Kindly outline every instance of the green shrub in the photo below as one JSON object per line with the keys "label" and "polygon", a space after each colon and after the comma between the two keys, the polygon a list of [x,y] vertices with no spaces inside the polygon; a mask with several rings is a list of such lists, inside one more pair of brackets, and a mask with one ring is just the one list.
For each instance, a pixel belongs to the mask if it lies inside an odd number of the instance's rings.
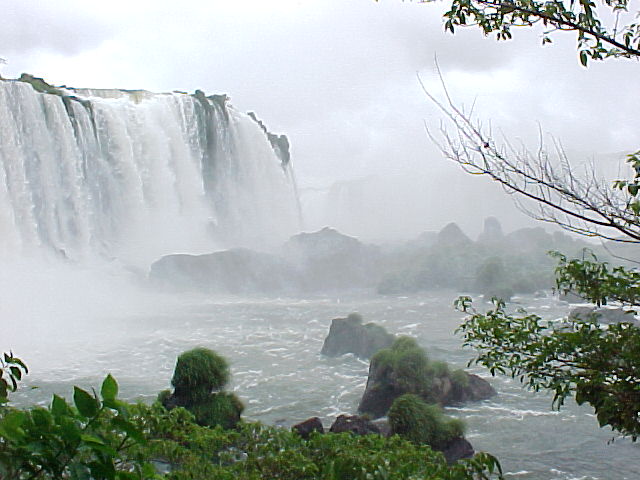
{"label": "green shrub", "polygon": [[188,403],[196,403],[205,400],[212,392],[223,389],[229,381],[230,376],[228,363],[224,358],[210,349],[200,347],[182,353],[178,358],[173,377],[171,382],[175,389],[175,396],[187,399]]}
{"label": "green shrub", "polygon": [[372,364],[380,371],[387,369],[389,374],[393,374],[399,385],[406,390],[415,393],[424,393],[430,388],[432,376],[429,371],[429,361],[425,350],[419,346],[414,338],[405,336],[401,336],[396,339],[390,348],[378,351],[372,358]]}
{"label": "green shrub", "polygon": [[138,417],[144,423],[138,427],[149,433],[150,440],[144,455],[171,463],[174,469],[167,478],[174,480],[259,480],[263,479],[300,480],[330,479],[335,480],[407,480],[411,479],[466,480],[500,478],[489,473],[499,471],[499,465],[493,457],[482,453],[471,461],[464,460],[453,466],[448,466],[443,456],[426,445],[414,444],[398,436],[387,438],[378,435],[324,434],[314,433],[306,440],[287,430],[254,423],[241,423],[233,430],[203,428],[185,420],[184,410],[179,408],[170,412],[154,407],[141,406],[149,412]]}
{"label": "green shrub", "polygon": [[395,352],[400,352],[410,350],[418,349],[422,350],[418,344],[415,338],[407,336],[399,336],[394,342],[390,348]]}
{"label": "green shrub", "polygon": [[434,361],[429,363],[428,367],[428,371],[431,376],[438,377],[446,377],[450,375],[449,365],[443,361]]}
{"label": "green shrub", "polygon": [[461,388],[465,388],[469,387],[469,377],[467,373],[461,369],[457,369],[451,373],[450,378],[454,386]]}
{"label": "green shrub", "polygon": [[220,426],[226,429],[234,428],[240,420],[241,415],[245,407],[235,394],[226,392],[221,392],[210,395],[206,400],[196,404],[188,409],[194,414],[196,421],[199,425],[210,427]]}
{"label": "green shrub", "polygon": [[446,417],[439,405],[426,403],[419,397],[412,394],[406,394],[397,398],[392,405],[388,414],[391,431],[416,444],[425,444],[437,449],[443,449],[450,441],[463,435],[464,431],[463,423],[459,420]]}

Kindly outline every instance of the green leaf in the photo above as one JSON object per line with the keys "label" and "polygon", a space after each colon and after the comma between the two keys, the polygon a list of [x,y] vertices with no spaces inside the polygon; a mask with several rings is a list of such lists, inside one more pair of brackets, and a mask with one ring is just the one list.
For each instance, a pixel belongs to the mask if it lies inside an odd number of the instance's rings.
{"label": "green leaf", "polygon": [[581,51],[580,54],[580,61],[582,65],[586,67],[587,65],[588,59],[587,55],[585,51]]}
{"label": "green leaf", "polygon": [[116,416],[112,421],[115,426],[124,432],[130,437],[135,440],[139,443],[144,443],[146,440],[144,436],[141,431],[137,429],[134,425],[126,420],[121,416]]}
{"label": "green leaf", "polygon": [[109,373],[102,383],[101,394],[103,399],[114,403],[118,393],[118,385],[116,381]]}
{"label": "green leaf", "polygon": [[97,400],[90,394],[84,390],[78,387],[74,386],[74,394],[73,396],[75,405],[81,415],[87,418],[90,418],[96,416],[99,410],[99,404]]}
{"label": "green leaf", "polygon": [[11,365],[10,369],[12,376],[16,378],[17,380],[21,380],[22,378],[22,372],[18,367],[12,366]]}
{"label": "green leaf", "polygon": [[57,417],[69,414],[69,407],[65,399],[59,396],[54,394],[51,407],[51,411],[53,415]]}
{"label": "green leaf", "polygon": [[7,439],[14,441],[21,441],[25,435],[25,431],[21,428],[27,417],[26,413],[19,411],[9,411],[0,421],[0,435],[4,436]]}

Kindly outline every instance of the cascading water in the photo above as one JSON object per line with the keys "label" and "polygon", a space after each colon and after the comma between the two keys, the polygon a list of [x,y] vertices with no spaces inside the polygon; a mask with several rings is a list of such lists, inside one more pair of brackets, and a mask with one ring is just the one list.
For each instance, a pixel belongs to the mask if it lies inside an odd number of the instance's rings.
{"label": "cascading water", "polygon": [[10,256],[44,249],[74,260],[80,260],[96,254],[140,265],[147,264],[163,254],[181,251],[200,252],[231,246],[264,246],[281,241],[300,229],[296,195],[289,170],[288,151],[283,151],[283,138],[268,134],[258,122],[228,105],[226,96],[187,95],[183,93],[155,94],[146,91],[55,89],[53,93],[38,92],[28,82],[0,80],[0,250]]}

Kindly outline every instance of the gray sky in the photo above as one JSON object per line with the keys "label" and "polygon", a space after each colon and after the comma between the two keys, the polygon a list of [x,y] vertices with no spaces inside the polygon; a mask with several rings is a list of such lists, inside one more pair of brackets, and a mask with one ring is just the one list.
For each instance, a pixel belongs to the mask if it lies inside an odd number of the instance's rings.
{"label": "gray sky", "polygon": [[[4,77],[14,77],[25,71],[45,78],[51,83],[82,87],[141,88],[154,91],[202,89],[208,93],[229,93],[236,108],[255,111],[273,132],[286,133],[291,140],[297,177],[303,187],[315,187],[370,176],[395,178],[424,178],[425,183],[411,188],[435,188],[443,180],[465,176],[441,159],[424,134],[423,120],[436,127],[441,117],[421,91],[416,78],[418,72],[433,92],[440,92],[433,60],[436,54],[451,94],[463,104],[476,103],[476,112],[510,135],[535,145],[539,126],[561,140],[569,150],[591,155],[637,149],[640,143],[637,115],[640,105],[637,61],[612,60],[583,68],[578,63],[573,34],[556,35],[553,45],[541,47],[540,31],[518,30],[512,42],[497,42],[470,28],[452,35],[443,31],[441,15],[447,1],[425,5],[397,0],[236,0],[130,1],[92,2],[76,0],[0,0],[0,56],[9,62],[0,69]],[[470,184],[464,178],[459,189],[447,190],[452,205]]]}

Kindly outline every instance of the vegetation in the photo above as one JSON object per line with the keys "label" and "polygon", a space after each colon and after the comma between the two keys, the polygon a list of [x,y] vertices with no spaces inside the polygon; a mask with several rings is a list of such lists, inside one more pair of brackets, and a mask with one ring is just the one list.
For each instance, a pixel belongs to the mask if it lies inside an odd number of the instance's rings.
{"label": "vegetation", "polygon": [[47,93],[61,96],[62,94],[61,90],[49,84],[41,78],[35,77],[31,74],[23,73],[18,80],[22,82],[28,83],[38,92],[43,93]]}
{"label": "vegetation", "polygon": [[203,426],[213,427],[219,425],[225,428],[233,428],[240,420],[244,407],[242,403],[234,394],[222,391],[231,378],[227,361],[215,352],[206,348],[198,347],[181,354],[178,358],[172,381],[175,389],[173,395],[168,391],[159,392],[158,399],[166,408],[184,407],[194,414],[197,423]]}
{"label": "vegetation", "polygon": [[200,347],[182,353],[178,358],[171,383],[175,389],[176,395],[187,398],[194,403],[207,398],[212,392],[223,389],[228,383],[230,379],[229,367],[227,361],[215,352],[209,349]]}
{"label": "vegetation", "polygon": [[28,370],[25,364],[18,358],[14,357],[12,353],[4,353],[2,359],[0,359],[0,406],[7,402],[8,392],[16,390],[17,384],[22,378],[23,374],[27,374]]}
{"label": "vegetation", "polygon": [[[557,326],[523,310],[512,313],[506,312],[504,302],[495,298],[493,308],[483,314],[473,310],[470,297],[461,297],[455,302],[458,308],[472,314],[459,330],[464,336],[465,344],[479,349],[474,361],[488,367],[492,373],[507,373],[534,390],[551,390],[554,394],[554,406],[560,407],[568,396],[574,394],[579,404],[588,403],[593,407],[601,426],[607,425],[635,440],[640,432],[640,329],[630,322],[604,326],[594,321],[571,318]],[[535,211],[528,212],[532,217],[556,224],[570,231],[619,243],[637,245],[640,241],[640,151],[627,155],[631,176],[608,185],[593,172],[582,179],[575,174],[564,151],[559,147],[555,156],[541,146],[537,155],[497,143],[488,128],[475,121],[455,105],[446,91],[447,102],[443,104],[425,90],[429,98],[441,109],[456,131],[453,136],[444,131],[442,140],[432,137],[447,158],[457,163],[467,172],[487,176],[512,192],[535,202]],[[499,40],[511,39],[513,27],[529,27],[541,23],[546,29],[541,42],[550,43],[553,32],[568,31],[577,33],[580,63],[586,67],[589,61],[613,57],[640,58],[640,26],[637,22],[639,12],[629,11],[630,2],[626,0],[579,1],[497,0],[452,0],[450,9],[445,15],[445,28],[453,33],[459,26],[478,26],[485,35],[495,34]],[[640,306],[640,274],[636,268],[612,267],[593,256],[569,260],[557,252],[556,285],[559,291],[576,293],[586,300],[600,305],[612,302],[637,313]]]}
{"label": "vegetation", "polygon": [[140,453],[140,447],[146,443],[145,435],[133,423],[129,405],[117,399],[118,385],[110,375],[105,378],[99,396],[74,386],[73,405],[68,404],[66,400],[55,394],[49,408],[35,407],[23,410],[4,406],[0,408],[0,478],[20,480],[25,479],[59,479],[63,478],[104,480],[125,479],[148,479],[156,477],[154,468]]}
{"label": "vegetation", "polygon": [[424,402],[445,405],[455,404],[471,400],[482,400],[492,396],[496,393],[487,382],[477,377],[472,385],[470,376],[463,370],[451,370],[446,362],[430,360],[424,350],[410,337],[398,337],[390,348],[381,350],[372,358],[366,388],[358,408],[359,411],[377,418],[386,415],[396,399],[403,394],[413,394],[419,396]]}
{"label": "vegetation", "polygon": [[[415,242],[394,256],[394,268],[389,268],[378,287],[380,293],[389,294],[438,289],[453,289],[482,294],[488,299],[499,294],[506,299],[513,294],[529,294],[553,287],[554,261],[546,255],[549,249],[564,251],[570,254],[578,254],[588,243],[557,232],[551,235],[540,228],[525,228],[504,235],[500,233],[492,238],[482,234],[476,242],[466,238],[464,244],[451,235],[445,239],[446,227],[439,234],[433,233],[434,241],[424,239],[421,243]],[[464,235],[460,230],[458,235]]]}
{"label": "vegetation", "polygon": [[[501,478],[500,466],[494,458],[484,453],[449,467],[443,456],[424,445],[416,445],[397,436],[386,438],[376,435],[357,436],[349,434],[314,434],[307,440],[292,432],[255,423],[239,423],[235,429],[211,428],[199,426],[190,412],[180,407],[168,411],[159,402],[151,406],[127,404],[117,398],[118,385],[110,375],[104,380],[99,396],[74,387],[73,405],[55,394],[49,408],[36,407],[23,409],[0,406],[0,478],[23,480],[48,479],[140,480],[145,479],[200,480],[221,480],[278,478],[284,480],[325,479],[329,480],[412,479],[468,480]],[[7,365],[6,361],[0,369],[4,375]]]}
{"label": "vegetation", "polygon": [[419,346],[414,338],[405,336],[400,336],[394,342],[390,348],[381,350],[372,357],[371,363],[376,370],[393,372],[393,375],[399,385],[408,392],[428,396],[431,385],[431,380],[435,372],[434,368],[430,368],[430,363],[425,350]]}
{"label": "vegetation", "polygon": [[423,444],[428,445],[437,450],[442,450],[454,439],[462,437],[464,433],[464,426],[461,420],[445,416],[440,406],[436,404],[427,404],[418,396],[411,394],[406,394],[397,398],[393,403],[389,411],[388,416],[392,432],[416,444]]}
{"label": "vegetation", "polygon": [[[554,393],[554,406],[560,408],[567,397],[574,394],[577,404],[587,403],[593,407],[601,426],[609,425],[615,430],[635,440],[640,432],[640,328],[628,322],[600,325],[595,318],[570,318],[560,326],[520,309],[515,315],[507,312],[503,301],[495,299],[493,308],[483,314],[473,310],[470,297],[462,297],[455,302],[458,308],[472,314],[458,330],[464,335],[466,345],[477,347],[479,352],[474,361],[488,367],[492,374],[505,373],[519,379],[534,391],[549,390]],[[568,260],[563,255],[555,254],[559,261],[557,272],[557,287],[562,292],[576,292],[599,306],[614,300],[630,308],[640,308],[640,273],[619,267],[611,269],[607,264],[592,260]]]}

